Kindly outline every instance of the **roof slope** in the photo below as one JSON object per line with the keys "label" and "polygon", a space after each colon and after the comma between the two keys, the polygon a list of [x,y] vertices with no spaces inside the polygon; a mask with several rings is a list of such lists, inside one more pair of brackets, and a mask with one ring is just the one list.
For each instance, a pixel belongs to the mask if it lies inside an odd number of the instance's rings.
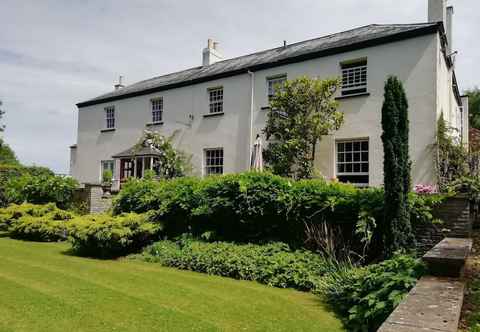
{"label": "roof slope", "polygon": [[400,24],[380,25],[374,24],[318,38],[300,42],[239,57],[225,60],[206,66],[201,66],[141,81],[125,87],[77,104],[78,107],[82,107],[140,95],[148,94],[154,92],[193,84],[235,75],[242,73],[263,69],[323,56],[400,40],[436,32],[440,29],[441,23],[419,23],[417,24]]}

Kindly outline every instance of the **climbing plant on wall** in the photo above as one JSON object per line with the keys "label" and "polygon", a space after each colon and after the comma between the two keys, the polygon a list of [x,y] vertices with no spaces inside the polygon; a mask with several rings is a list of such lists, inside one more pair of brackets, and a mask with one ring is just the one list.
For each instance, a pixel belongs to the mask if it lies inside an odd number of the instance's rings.
{"label": "climbing plant on wall", "polygon": [[158,176],[161,178],[171,178],[184,176],[191,171],[190,157],[185,154],[185,153],[174,148],[173,144],[173,140],[177,132],[174,132],[170,137],[166,137],[155,131],[147,131],[146,129],[134,148],[134,153],[139,151],[143,148],[148,148],[152,151],[156,152],[156,156],[158,165]]}

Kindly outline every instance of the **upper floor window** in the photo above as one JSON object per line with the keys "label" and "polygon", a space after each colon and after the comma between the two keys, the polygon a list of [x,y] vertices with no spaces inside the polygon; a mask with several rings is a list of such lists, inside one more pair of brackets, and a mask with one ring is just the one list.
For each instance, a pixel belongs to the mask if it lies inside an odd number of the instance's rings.
{"label": "upper floor window", "polygon": [[223,113],[223,87],[219,87],[217,88],[212,88],[208,90],[209,96],[209,112],[210,114],[215,113]]}
{"label": "upper floor window", "polygon": [[336,145],[337,151],[336,167],[338,180],[342,182],[348,182],[359,185],[366,186],[369,182],[369,143],[368,139],[360,139],[356,140],[347,140],[337,141]]}
{"label": "upper floor window", "polygon": [[205,170],[204,174],[206,175],[223,174],[223,169],[224,157],[223,148],[217,148],[213,149],[206,149],[204,150]]}
{"label": "upper floor window", "polygon": [[287,75],[285,74],[283,75],[277,76],[269,78],[267,78],[267,91],[268,101],[270,101],[278,90],[282,88],[287,79]]}
{"label": "upper floor window", "polygon": [[152,123],[158,123],[162,122],[163,116],[163,98],[157,98],[151,100],[152,119]]}
{"label": "upper floor window", "polygon": [[342,95],[348,95],[362,93],[367,93],[367,59],[362,59],[360,60],[350,61],[341,63],[342,79]]}
{"label": "upper floor window", "polygon": [[115,110],[114,106],[107,106],[109,107],[105,107],[106,125],[106,129],[111,129],[115,128]]}

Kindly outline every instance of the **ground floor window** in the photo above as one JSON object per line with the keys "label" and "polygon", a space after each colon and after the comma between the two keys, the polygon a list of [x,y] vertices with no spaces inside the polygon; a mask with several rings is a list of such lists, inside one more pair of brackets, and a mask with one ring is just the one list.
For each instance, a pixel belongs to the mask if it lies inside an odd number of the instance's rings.
{"label": "ground floor window", "polygon": [[134,164],[133,159],[122,159],[121,162],[121,179],[123,180],[133,176],[134,174]]}
{"label": "ground floor window", "polygon": [[204,174],[207,175],[219,174],[223,174],[224,159],[224,155],[223,148],[217,148],[213,149],[204,149],[204,167],[205,169]]}
{"label": "ground floor window", "polygon": [[368,139],[356,139],[352,140],[341,140],[336,142],[336,171],[337,177],[340,182],[347,182],[364,186],[368,185],[369,181],[369,143]]}
{"label": "ground floor window", "polygon": [[104,179],[102,179],[104,172],[109,170],[112,172],[112,176],[116,175],[115,174],[115,164],[114,160],[102,160],[101,163],[101,173],[100,175],[102,180]]}

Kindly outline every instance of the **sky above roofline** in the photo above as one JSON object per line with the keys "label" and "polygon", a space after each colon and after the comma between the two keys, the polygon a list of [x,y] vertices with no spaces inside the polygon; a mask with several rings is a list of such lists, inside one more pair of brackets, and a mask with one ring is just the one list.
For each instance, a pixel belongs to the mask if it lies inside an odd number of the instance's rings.
{"label": "sky above roofline", "polygon": [[[89,99],[112,90],[119,75],[124,75],[126,84],[200,65],[202,49],[210,37],[219,41],[222,53],[228,58],[281,46],[284,40],[292,43],[375,23],[380,24],[426,22],[427,0],[405,0],[400,3],[396,0],[341,0],[333,2],[310,0],[283,1],[279,0],[209,1],[165,0],[153,1],[103,0],[72,1],[52,0],[32,1],[2,0],[2,30],[0,34],[0,97],[7,112],[5,119],[7,129],[4,134],[6,140],[13,148],[23,163],[48,166],[60,173],[68,173],[69,146],[76,142],[77,114],[76,102]],[[480,84],[480,69],[477,65],[480,53],[476,32],[480,31],[480,3],[475,1],[453,0],[449,3],[455,6],[453,48],[458,51],[456,70],[461,92]]]}

